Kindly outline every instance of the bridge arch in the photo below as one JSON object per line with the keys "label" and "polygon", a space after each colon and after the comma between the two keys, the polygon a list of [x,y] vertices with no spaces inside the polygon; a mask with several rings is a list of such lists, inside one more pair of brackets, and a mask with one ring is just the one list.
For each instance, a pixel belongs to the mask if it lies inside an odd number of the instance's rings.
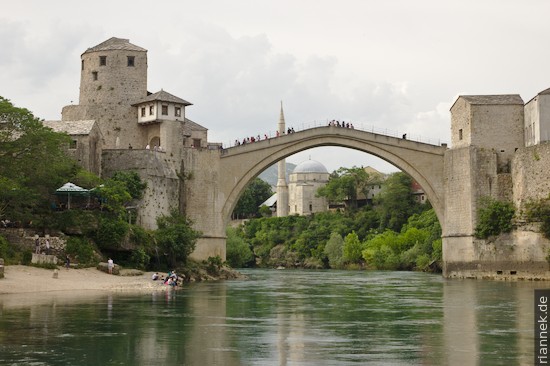
{"label": "bridge arch", "polygon": [[299,152],[316,147],[327,146],[343,147],[361,151],[374,155],[394,165],[409,175],[421,185],[432,205],[440,222],[444,224],[444,185],[443,178],[445,146],[438,146],[352,129],[331,126],[314,128],[250,144],[234,147],[223,151],[220,164],[220,176],[223,180],[220,188],[226,198],[223,204],[222,212],[224,223],[228,222],[232,212],[240,196],[248,184],[264,170],[278,161]]}

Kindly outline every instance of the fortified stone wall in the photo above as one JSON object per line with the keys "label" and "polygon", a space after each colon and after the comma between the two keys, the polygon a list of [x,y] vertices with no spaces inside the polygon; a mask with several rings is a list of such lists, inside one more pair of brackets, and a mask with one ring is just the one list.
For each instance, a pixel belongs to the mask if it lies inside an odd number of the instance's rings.
{"label": "fortified stone wall", "polygon": [[104,150],[102,159],[103,161],[103,177],[109,177],[118,171],[133,171],[137,172],[142,180],[147,183],[147,187],[144,193],[144,198],[138,203],[138,223],[145,228],[150,229],[156,229],[156,218],[162,215],[166,215],[170,214],[171,210],[179,208],[179,197],[180,181],[178,175],[178,161],[164,152],[141,149],[134,149],[130,150]]}
{"label": "fortified stone wall", "polygon": [[550,194],[550,142],[545,142],[541,144],[524,148],[518,149],[512,163],[513,189],[513,201],[518,211],[523,210],[529,201],[536,200],[543,198],[548,198]]}
{"label": "fortified stone wall", "polygon": [[[472,236],[444,236],[444,274],[448,277],[510,279],[550,279],[549,264],[546,258],[550,252],[550,240],[544,238],[537,223],[527,224],[520,220],[517,227],[510,233],[483,240],[476,239]],[[550,191],[550,172],[547,168],[550,164],[550,142],[540,145],[518,149],[511,163],[512,173],[495,175],[489,173],[495,170],[495,160],[489,152],[483,153],[477,152],[475,161],[477,168],[473,186],[476,192],[472,200],[472,227],[475,227],[477,209],[475,206],[481,196],[489,194],[494,198],[513,200],[517,211],[521,215],[526,203],[532,200],[549,197]],[[447,197],[448,210],[459,209],[452,197]],[[456,166],[448,166],[455,169],[458,174],[466,174],[465,169],[461,170]],[[454,230],[458,229],[451,218],[446,222]],[[461,154],[458,149],[448,155],[455,156]]]}

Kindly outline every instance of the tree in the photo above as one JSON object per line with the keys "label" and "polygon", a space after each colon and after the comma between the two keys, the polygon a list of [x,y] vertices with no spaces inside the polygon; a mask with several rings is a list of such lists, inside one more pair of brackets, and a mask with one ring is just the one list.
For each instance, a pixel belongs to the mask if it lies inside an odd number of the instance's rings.
{"label": "tree", "polygon": [[132,199],[140,199],[143,197],[143,193],[147,186],[147,183],[142,181],[140,177],[137,172],[131,171],[118,171],[112,176],[112,180],[121,182],[125,184],[126,188]]}
{"label": "tree", "polygon": [[420,211],[421,207],[413,198],[411,190],[412,178],[401,172],[391,174],[386,180],[381,192],[377,199],[379,205],[380,215],[380,230],[390,229],[397,232],[401,231],[402,226],[406,223],[409,216]]}
{"label": "tree", "polygon": [[157,222],[158,228],[154,234],[157,243],[159,247],[163,252],[167,258],[167,262],[171,267],[175,267],[179,263],[185,263],[189,255],[195,249],[196,241],[200,237],[201,233],[192,228],[192,222],[175,210],[168,216],[163,215],[157,218]]}
{"label": "tree", "polygon": [[67,134],[57,133],[46,127],[27,109],[15,107],[9,100],[0,96],[0,177],[2,188],[8,187],[9,191],[0,188],[0,211],[9,212],[10,219],[23,220],[30,220],[39,216],[48,216],[51,212],[49,205],[49,196],[60,186],[74,176],[79,169],[74,161],[65,154],[65,149],[70,139]]}
{"label": "tree", "polygon": [[112,179],[108,179],[95,191],[100,197],[102,202],[102,206],[115,215],[120,218],[124,217],[126,213],[125,205],[130,201],[132,197],[128,191],[124,182]]}
{"label": "tree", "polygon": [[374,184],[376,177],[371,177],[363,168],[355,167],[351,168],[341,168],[330,174],[328,183],[324,186],[318,189],[317,196],[325,197],[332,202],[347,202],[350,208],[354,209],[357,208],[358,193],[362,193],[365,197],[368,193],[369,185]]}
{"label": "tree", "polygon": [[342,266],[343,249],[344,241],[338,232],[332,232],[330,238],[326,244],[324,251],[329,261],[330,268],[338,268]]}
{"label": "tree", "polygon": [[259,178],[255,178],[247,187],[237,203],[232,216],[238,218],[260,217],[260,205],[266,200],[273,195],[271,187],[269,184]]}
{"label": "tree", "polygon": [[227,251],[226,252],[227,261],[231,267],[236,268],[241,268],[249,266],[254,263],[254,254],[249,246],[241,236],[239,236],[236,229],[229,227],[226,230],[227,235],[226,244]]}
{"label": "tree", "polygon": [[343,247],[343,260],[348,263],[359,263],[362,259],[362,255],[363,245],[359,240],[357,234],[353,231],[345,237]]}

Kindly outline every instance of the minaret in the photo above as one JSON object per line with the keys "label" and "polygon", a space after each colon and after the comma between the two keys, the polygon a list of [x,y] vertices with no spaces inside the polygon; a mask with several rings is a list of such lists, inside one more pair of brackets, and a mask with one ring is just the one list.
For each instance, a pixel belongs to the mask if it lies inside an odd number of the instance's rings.
{"label": "minaret", "polygon": [[[284,158],[277,163],[278,165],[277,195],[277,217],[283,217],[288,216],[289,208],[288,188],[286,180],[286,163]],[[285,132],[285,122],[282,104],[281,100],[281,105],[280,116],[278,124],[278,132],[281,137]]]}

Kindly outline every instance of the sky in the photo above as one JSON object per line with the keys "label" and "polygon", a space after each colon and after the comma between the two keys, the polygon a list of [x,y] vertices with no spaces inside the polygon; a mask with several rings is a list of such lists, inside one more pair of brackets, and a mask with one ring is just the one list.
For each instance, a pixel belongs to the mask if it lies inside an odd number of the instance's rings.
{"label": "sky", "polygon": [[[148,90],[154,93],[162,89],[194,104],[186,109],[186,117],[209,129],[209,141],[230,144],[233,140],[276,131],[282,101],[287,126],[297,130],[334,119],[353,122],[356,127],[371,128],[400,136],[404,133],[437,143],[450,142],[450,108],[459,95],[518,94],[527,102],[541,91],[550,87],[550,29],[548,25],[550,2],[546,0],[386,0],[344,0],[340,1],[314,0],[210,0],[114,1],[96,0],[92,2],[21,0],[3,4],[0,20],[0,95],[46,120],[60,120],[62,106],[78,103],[80,75],[80,55],[86,50],[112,37],[125,38],[148,51]],[[327,147],[311,149],[289,157],[287,161],[297,164],[308,159],[320,161],[331,171],[342,167],[371,166],[383,172],[397,171],[395,167],[369,154],[344,148]]]}

